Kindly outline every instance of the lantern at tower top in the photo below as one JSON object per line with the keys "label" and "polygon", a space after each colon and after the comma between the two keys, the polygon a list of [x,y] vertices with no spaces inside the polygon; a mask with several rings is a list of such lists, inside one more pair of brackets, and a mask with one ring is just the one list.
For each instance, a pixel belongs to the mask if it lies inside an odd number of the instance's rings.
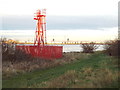
{"label": "lantern at tower top", "polygon": [[34,20],[37,20],[41,18],[39,17],[46,17],[46,9],[42,9],[40,10],[39,8],[36,12],[34,18],[35,16]]}

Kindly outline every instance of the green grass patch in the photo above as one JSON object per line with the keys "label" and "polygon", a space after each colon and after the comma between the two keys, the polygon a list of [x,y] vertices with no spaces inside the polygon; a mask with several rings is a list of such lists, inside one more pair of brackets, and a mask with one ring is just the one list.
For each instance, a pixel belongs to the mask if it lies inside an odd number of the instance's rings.
{"label": "green grass patch", "polygon": [[[42,70],[36,70],[28,73],[22,74],[6,79],[3,80],[3,88],[26,88],[30,87],[34,88],[41,87],[49,87],[49,83],[47,86],[45,83],[45,82],[49,82],[48,83],[55,79],[56,81],[56,82],[53,83],[57,83],[57,76],[58,77],[59,77],[65,74],[65,76],[67,71],[68,72],[67,76],[68,75],[70,74],[69,73],[72,73],[70,75],[69,77],[74,77],[72,78],[80,79],[75,81],[73,79],[73,81],[71,80],[69,81],[70,78],[68,78],[66,86],[63,87],[68,87],[74,86],[72,87],[77,87],[77,83],[80,87],[80,81],[83,82],[87,82],[88,84],[91,80],[92,81],[89,76],[88,80],[87,78],[86,80],[86,76],[88,77],[90,73],[88,72],[92,72],[91,69],[87,71],[88,70],[85,70],[84,71],[84,67],[85,69],[90,67],[91,68],[95,70],[100,69],[107,67],[107,66],[102,67],[102,63],[107,64],[107,59],[109,63],[110,59],[111,58],[107,58],[109,57],[105,55],[100,53],[94,53],[96,54],[92,54],[87,58],[81,58],[83,59],[76,58],[78,59],[74,62],[60,66],[58,66]],[[85,73],[85,71],[88,73],[86,74],[79,74],[82,73],[82,70]],[[54,84],[50,83],[53,84],[50,86],[55,87]],[[63,86],[58,85],[58,87],[62,87]],[[73,72],[70,72],[68,71],[71,71],[72,70]],[[76,86],[73,85],[76,83]],[[64,80],[63,78],[60,79]],[[76,73],[77,71],[78,73],[78,74]],[[93,72],[92,74],[94,74]],[[75,73],[75,77],[74,76]],[[73,73],[73,76],[72,75]],[[76,78],[77,77],[79,78]],[[94,79],[93,80],[94,82]]]}

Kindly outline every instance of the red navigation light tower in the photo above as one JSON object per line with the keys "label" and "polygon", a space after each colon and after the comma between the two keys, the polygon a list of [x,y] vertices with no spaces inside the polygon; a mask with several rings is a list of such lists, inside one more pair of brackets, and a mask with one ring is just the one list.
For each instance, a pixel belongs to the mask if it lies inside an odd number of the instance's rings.
{"label": "red navigation light tower", "polygon": [[45,20],[46,16],[46,10],[44,9],[40,10],[37,10],[37,12],[35,14],[34,20],[37,20],[36,32],[35,33],[36,35],[34,43],[34,47],[33,45],[28,45],[22,46],[20,45],[16,46],[16,50],[17,49],[21,50],[27,54],[32,55],[34,57],[45,59],[53,60],[54,59],[60,58],[62,57],[62,53],[63,47],[61,46],[56,46],[44,45],[47,43],[46,38],[46,18]]}
{"label": "red navigation light tower", "polygon": [[46,9],[40,9],[42,10],[37,10],[37,12],[35,14],[34,20],[37,20],[36,33],[35,31],[36,37],[35,38],[34,45],[38,44],[36,45],[41,46],[45,46],[43,45],[47,43],[46,38]]}

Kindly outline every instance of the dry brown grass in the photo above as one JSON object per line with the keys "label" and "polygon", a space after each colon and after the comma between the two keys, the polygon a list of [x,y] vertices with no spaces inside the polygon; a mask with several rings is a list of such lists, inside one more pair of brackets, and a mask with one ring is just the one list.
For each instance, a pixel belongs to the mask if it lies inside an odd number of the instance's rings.
{"label": "dry brown grass", "polygon": [[106,87],[110,85],[114,82],[118,80],[118,72],[116,71],[114,72],[106,68],[104,69],[100,69],[94,70],[93,68],[89,67],[85,68],[81,69],[83,70],[78,71],[72,70],[68,71],[64,74],[56,78],[55,78],[52,80],[45,82],[41,82],[43,83],[35,85],[31,86],[34,87],[41,88],[39,87],[46,88],[70,88],[68,87],[73,88],[101,88]]}
{"label": "dry brown grass", "polygon": [[84,83],[83,81],[83,84],[76,84],[71,87],[78,88],[100,88],[107,87],[113,83],[114,82],[118,81],[118,72],[117,71],[115,72],[111,71],[111,70],[106,68],[104,69],[98,69],[94,71],[92,70],[94,69],[88,68],[84,69],[84,72],[81,73],[81,76],[83,73],[84,78],[87,82]]}
{"label": "dry brown grass", "polygon": [[[84,61],[87,63],[84,63],[84,67],[76,69],[75,70],[73,66],[73,70],[69,69],[71,70],[68,69],[68,71],[66,70],[64,74],[62,74],[58,77],[52,78],[47,81],[41,81],[41,83],[37,83],[31,84],[28,88],[64,88],[100,88],[109,87],[111,86],[109,85],[114,85],[110,87],[113,87],[119,87],[117,86],[118,82],[118,69],[114,68],[114,66],[110,64],[114,63],[116,66],[116,62],[113,62],[116,61],[111,59],[113,58],[109,57],[108,57],[101,59],[101,62],[95,63],[94,61],[94,57],[91,57],[93,58],[89,60],[93,60],[92,62],[88,62],[89,58],[87,61]],[[4,80],[7,77],[11,77],[12,74],[16,75],[16,74],[29,72],[38,69],[44,69],[52,67],[55,67],[59,65],[63,65],[67,64],[68,65],[72,65],[67,63],[76,63],[80,62],[77,60],[84,60],[88,58],[92,55],[91,54],[75,53],[64,53],[63,56],[63,58],[54,60],[48,60],[36,59],[23,61],[23,60],[18,62],[14,62],[8,61],[3,62],[3,71],[5,76]],[[98,64],[100,66],[96,68],[95,66],[93,69],[92,65],[96,64],[94,65]],[[90,63],[91,63],[90,66],[86,64],[88,63],[86,62]],[[82,65],[82,63],[79,64]],[[104,57],[106,56],[101,56]],[[101,58],[100,56],[99,58]],[[114,69],[116,70],[113,70]]]}
{"label": "dry brown grass", "polygon": [[61,76],[47,82],[43,82],[40,84],[34,85],[31,87],[37,87],[38,88],[42,86],[44,88],[60,88],[58,87],[63,88],[64,88],[70,84],[70,83],[74,83],[77,82],[77,76],[78,78],[76,71],[75,70],[71,70],[67,72],[63,75],[61,75]]}
{"label": "dry brown grass", "polygon": [[3,75],[3,77],[10,77],[12,75],[16,75],[21,73],[30,72],[37,69],[44,69],[57,66],[65,64],[70,63],[77,60],[81,58],[89,58],[87,57],[91,54],[87,54],[85,55],[81,53],[64,53],[63,56],[63,58],[54,60],[46,60],[35,58],[28,60],[10,61],[9,60],[5,61],[3,60],[2,66],[3,70],[2,69]]}

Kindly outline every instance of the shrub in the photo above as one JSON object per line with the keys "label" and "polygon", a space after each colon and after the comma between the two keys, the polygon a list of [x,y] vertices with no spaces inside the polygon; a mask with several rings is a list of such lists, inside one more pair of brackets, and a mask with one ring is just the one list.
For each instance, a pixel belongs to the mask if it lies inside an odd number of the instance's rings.
{"label": "shrub", "polygon": [[30,55],[21,50],[17,49],[15,49],[14,58],[14,60],[18,61],[27,60],[31,60],[32,58]]}
{"label": "shrub", "polygon": [[10,39],[8,40],[5,38],[1,38],[0,43],[2,46],[2,60],[6,61],[4,60],[13,61],[22,61],[20,60],[30,59],[30,56],[24,52],[20,50],[16,49],[16,44],[14,43],[15,42]]}
{"label": "shrub", "polygon": [[109,41],[105,42],[105,48],[104,46],[105,50],[105,53],[111,56],[120,57],[120,52],[119,54],[120,48],[120,40],[111,40],[113,41]]}
{"label": "shrub", "polygon": [[7,39],[5,38],[2,39],[1,37],[0,43],[1,41],[2,49],[2,59],[5,60],[11,60],[13,58],[14,54],[14,49],[15,51],[14,46],[15,44],[12,42],[7,43]]}
{"label": "shrub", "polygon": [[85,53],[94,53],[94,52],[98,47],[97,48],[96,43],[92,42],[90,43],[85,43],[81,44],[81,46],[83,50],[82,52]]}

